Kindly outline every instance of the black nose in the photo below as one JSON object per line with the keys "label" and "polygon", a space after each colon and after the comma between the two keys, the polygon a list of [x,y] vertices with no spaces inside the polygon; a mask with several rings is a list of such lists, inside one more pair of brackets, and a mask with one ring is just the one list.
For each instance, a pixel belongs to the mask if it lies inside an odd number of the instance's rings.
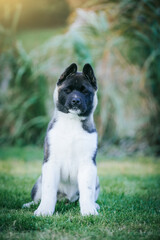
{"label": "black nose", "polygon": [[74,96],[71,101],[72,106],[79,106],[81,103],[81,99],[77,97],[75,98]]}

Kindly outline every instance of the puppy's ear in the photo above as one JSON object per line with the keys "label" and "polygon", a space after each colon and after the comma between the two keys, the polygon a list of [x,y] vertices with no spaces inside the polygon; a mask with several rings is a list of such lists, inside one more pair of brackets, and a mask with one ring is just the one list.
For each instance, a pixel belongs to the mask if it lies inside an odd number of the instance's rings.
{"label": "puppy's ear", "polygon": [[95,90],[97,90],[97,83],[96,78],[94,74],[94,72],[90,64],[88,64],[88,63],[84,65],[83,69],[83,73],[89,81]]}
{"label": "puppy's ear", "polygon": [[74,63],[73,63],[67,68],[66,69],[62,74],[59,79],[57,83],[58,86],[62,84],[63,82],[68,76],[77,72],[77,65]]}

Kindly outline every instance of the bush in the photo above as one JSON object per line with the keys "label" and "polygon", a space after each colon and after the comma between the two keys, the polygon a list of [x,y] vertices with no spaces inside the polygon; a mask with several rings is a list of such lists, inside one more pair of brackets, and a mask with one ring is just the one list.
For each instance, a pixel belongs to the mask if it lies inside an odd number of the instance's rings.
{"label": "bush", "polygon": [[0,58],[0,86],[0,125],[2,126],[0,130],[0,144],[20,144],[18,145],[29,144],[42,143],[42,141],[47,124],[48,118],[46,111],[45,96],[46,96],[47,86],[46,78],[40,74],[36,75],[33,68],[31,60],[22,47],[16,43],[12,31],[8,29],[8,30],[1,27],[0,36],[1,41],[0,50],[1,53]]}
{"label": "bush", "polygon": [[153,148],[154,152],[159,155],[160,153],[160,5],[158,0],[140,0],[133,1],[130,0],[126,1],[118,1],[119,5],[118,4],[119,9],[118,13],[116,17],[118,20],[115,24],[115,30],[117,31],[121,30],[121,34],[125,38],[124,45],[120,46],[122,50],[126,50],[122,54],[129,62],[139,66],[143,74],[141,81],[144,81],[145,86],[147,94],[149,110],[150,112],[149,116],[148,121],[141,130],[143,136]]}

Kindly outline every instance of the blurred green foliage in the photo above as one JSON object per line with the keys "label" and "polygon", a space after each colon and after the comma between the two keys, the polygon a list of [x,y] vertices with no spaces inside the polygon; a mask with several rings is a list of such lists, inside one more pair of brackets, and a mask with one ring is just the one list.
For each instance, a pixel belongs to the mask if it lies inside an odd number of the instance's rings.
{"label": "blurred green foliage", "polygon": [[31,29],[18,31],[16,36],[17,40],[23,44],[23,47],[28,54],[31,50],[32,50],[38,46],[43,44],[44,43],[49,39],[64,32],[65,28],[64,26],[62,27],[38,29]]}
{"label": "blurred green foliage", "polygon": [[[149,105],[150,115],[149,120],[146,124],[143,129],[143,136],[147,139],[149,143],[154,149],[157,154],[160,154],[160,4],[159,0],[133,0],[121,1],[117,0],[115,4],[118,4],[118,11],[115,17],[114,25],[113,29],[125,38],[125,40],[122,45],[119,46],[119,49],[121,49],[121,53],[130,63],[138,65],[141,69],[143,73],[143,79],[140,81],[144,81],[145,87],[148,94],[148,101],[152,101],[154,103]],[[106,7],[108,2],[106,1]]]}
{"label": "blurred green foliage", "polygon": [[[106,141],[121,145],[125,150],[127,147],[133,152],[140,148],[147,148],[146,142],[151,146],[153,151],[159,154],[160,144],[160,34],[160,5],[158,0],[121,0],[105,0],[101,1],[87,1],[86,5],[89,6],[92,11],[85,11],[78,9],[76,17],[65,33],[54,37],[39,47],[34,49],[28,55],[20,45],[15,44],[14,35],[15,30],[18,20],[18,15],[24,11],[17,8],[18,13],[12,22],[12,32],[6,29],[1,27],[0,48],[1,54],[0,58],[1,74],[1,97],[0,122],[3,126],[1,137],[1,143],[18,143],[22,144],[35,143],[40,143],[44,135],[44,131],[53,107],[52,99],[53,87],[62,71],[72,62],[78,63],[80,71],[86,62],[91,63],[95,70],[99,85],[99,93],[98,91],[99,104],[95,114],[95,119],[99,134],[99,139],[101,146],[103,146]],[[58,13],[58,1],[50,1],[52,2],[44,1],[51,10],[52,3],[54,2]],[[20,16],[19,26],[30,26],[21,21],[22,14]],[[39,3],[38,8],[49,9],[44,7],[42,0]],[[36,3],[31,3],[27,0],[28,8]],[[48,20],[44,19],[44,23],[49,26]],[[44,25],[39,21],[40,26]],[[144,144],[140,145],[139,140]],[[33,24],[32,27],[38,26]]]}
{"label": "blurred green foliage", "polygon": [[2,126],[0,129],[0,144],[16,144],[20,145],[29,144],[42,143],[44,135],[48,120],[46,113],[46,108],[45,97],[47,93],[47,85],[46,78],[42,75],[35,75],[31,60],[22,47],[16,43],[13,32],[13,29],[4,29],[1,25],[0,34],[1,43],[0,46],[0,125]]}

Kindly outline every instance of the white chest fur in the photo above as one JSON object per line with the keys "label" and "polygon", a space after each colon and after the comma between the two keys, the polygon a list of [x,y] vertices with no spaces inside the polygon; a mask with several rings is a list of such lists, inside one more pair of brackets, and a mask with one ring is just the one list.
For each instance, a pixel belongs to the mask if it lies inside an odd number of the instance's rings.
{"label": "white chest fur", "polygon": [[59,166],[61,174],[60,177],[60,181],[65,182],[71,182],[72,184],[77,182],[78,168],[85,162],[90,160],[91,161],[94,155],[96,149],[97,143],[97,133],[95,132],[91,134],[86,131],[82,128],[82,124],[80,119],[77,115],[69,114],[59,113],[58,118],[53,128],[49,131],[48,136],[48,140],[50,148],[50,161],[52,161]]}

